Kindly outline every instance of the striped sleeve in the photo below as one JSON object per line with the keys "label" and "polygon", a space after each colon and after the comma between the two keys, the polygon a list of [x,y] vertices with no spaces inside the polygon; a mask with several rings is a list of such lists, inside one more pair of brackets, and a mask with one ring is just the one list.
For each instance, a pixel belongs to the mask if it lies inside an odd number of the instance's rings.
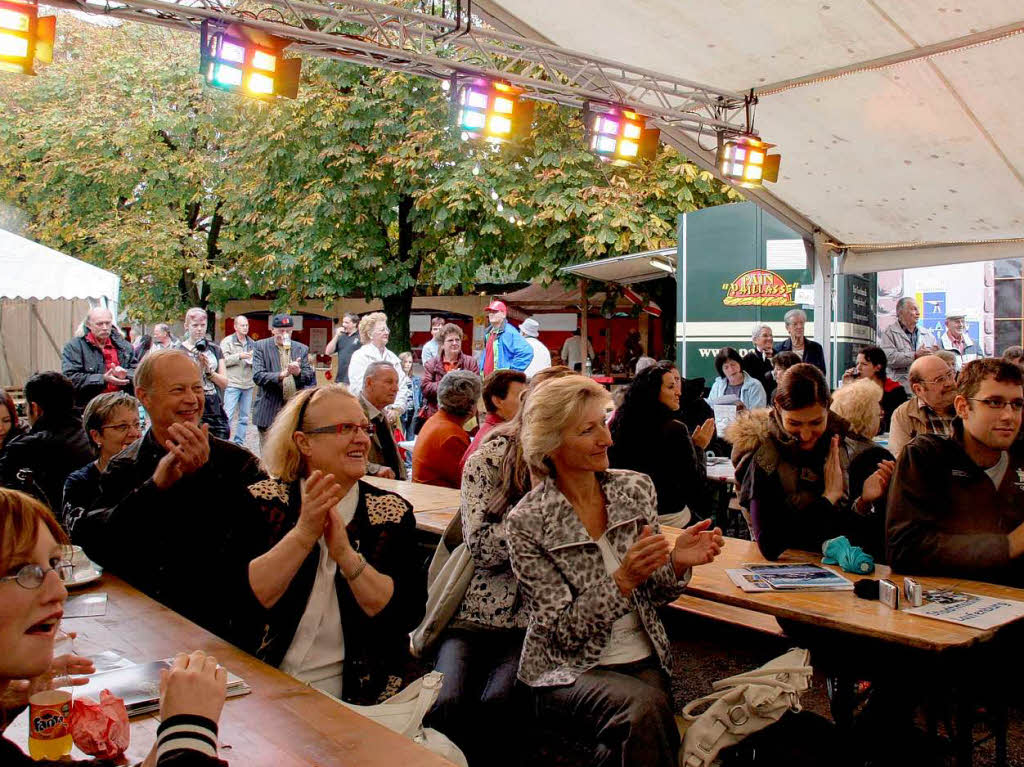
{"label": "striped sleeve", "polygon": [[157,734],[157,760],[159,764],[164,756],[180,750],[188,750],[197,751],[211,758],[217,758],[217,723],[201,716],[182,714],[173,716],[160,723]]}

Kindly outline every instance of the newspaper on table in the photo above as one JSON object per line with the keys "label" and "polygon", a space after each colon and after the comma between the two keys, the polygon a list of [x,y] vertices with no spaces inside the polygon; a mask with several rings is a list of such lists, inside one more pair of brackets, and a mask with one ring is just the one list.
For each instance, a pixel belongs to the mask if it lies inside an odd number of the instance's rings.
{"label": "newspaper on table", "polygon": [[1008,623],[1024,616],[1024,602],[1013,600],[988,597],[950,590],[929,590],[923,592],[924,604],[919,607],[904,608],[904,612],[954,623],[980,629],[990,629]]}
{"label": "newspaper on table", "polygon": [[825,567],[815,563],[747,563],[741,568],[727,569],[726,572],[731,581],[745,592],[788,591],[846,591],[854,589],[852,581]]}

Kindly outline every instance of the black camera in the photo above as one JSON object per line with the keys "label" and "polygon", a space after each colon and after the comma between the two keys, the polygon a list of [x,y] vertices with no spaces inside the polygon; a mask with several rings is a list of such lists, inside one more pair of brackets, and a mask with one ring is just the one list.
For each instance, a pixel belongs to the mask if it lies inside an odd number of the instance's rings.
{"label": "black camera", "polygon": [[205,352],[209,347],[209,342],[205,337],[200,339],[195,343],[194,347],[195,351],[200,352]]}

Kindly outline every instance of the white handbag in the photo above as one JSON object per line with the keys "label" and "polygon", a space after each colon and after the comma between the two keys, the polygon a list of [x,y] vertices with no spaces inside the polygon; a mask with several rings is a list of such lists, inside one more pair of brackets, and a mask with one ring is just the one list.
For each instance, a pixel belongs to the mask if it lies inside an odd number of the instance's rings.
{"label": "white handbag", "polygon": [[[682,714],[691,723],[685,733],[679,757],[680,767],[709,767],[722,749],[737,743],[747,736],[777,721],[788,711],[801,711],[799,693],[808,689],[813,670],[809,663],[809,651],[796,648],[754,670],[715,682],[712,686],[713,693],[689,702],[683,709]],[[694,712],[707,704],[711,704],[699,714]]]}
{"label": "white handbag", "polygon": [[340,701],[346,707],[363,716],[376,722],[399,734],[409,738],[460,767],[469,767],[464,754],[448,737],[436,730],[422,727],[423,718],[433,705],[442,690],[443,674],[434,670],[408,685],[398,693],[379,704],[363,706]]}

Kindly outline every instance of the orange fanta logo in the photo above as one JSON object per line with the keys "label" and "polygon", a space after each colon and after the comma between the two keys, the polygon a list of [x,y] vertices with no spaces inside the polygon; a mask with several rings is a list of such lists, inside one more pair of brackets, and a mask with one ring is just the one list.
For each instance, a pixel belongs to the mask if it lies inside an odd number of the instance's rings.
{"label": "orange fanta logo", "polygon": [[800,283],[788,283],[775,272],[757,269],[746,272],[738,276],[730,283],[724,283],[721,288],[727,292],[722,304],[729,306],[794,306],[793,293]]}

